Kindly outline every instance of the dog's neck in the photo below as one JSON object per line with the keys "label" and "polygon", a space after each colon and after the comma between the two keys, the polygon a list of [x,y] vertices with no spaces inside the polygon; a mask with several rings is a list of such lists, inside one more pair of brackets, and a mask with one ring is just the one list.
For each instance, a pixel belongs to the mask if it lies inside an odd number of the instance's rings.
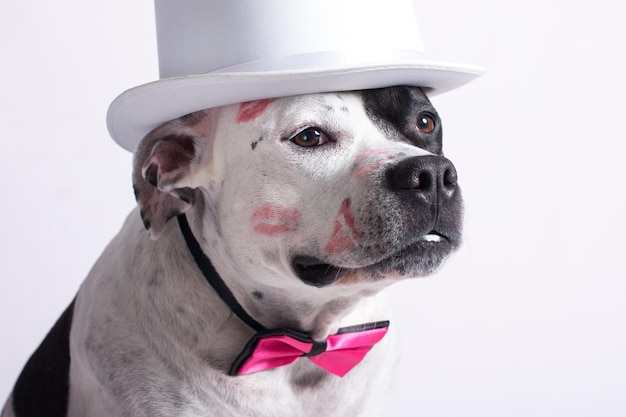
{"label": "dog's neck", "polygon": [[186,215],[182,214],[177,217],[179,226],[187,246],[195,262],[207,281],[215,291],[220,298],[239,318],[239,319],[258,332],[267,329],[246,312],[230,289],[218,274],[209,258],[205,254],[190,228]]}
{"label": "dog's neck", "polygon": [[[324,339],[342,326],[354,324],[349,321],[341,323],[341,319],[358,305],[363,304],[367,310],[372,304],[376,305],[375,312],[385,315],[385,312],[378,308],[378,303],[369,299],[386,285],[380,283],[379,288],[374,288],[370,285],[360,288],[354,285],[331,288],[315,288],[292,279],[291,285],[278,291],[270,285],[264,285],[260,279],[240,279],[246,275],[234,267],[237,263],[223,261],[229,259],[229,255],[225,249],[211,241],[211,236],[218,236],[220,231],[215,228],[215,223],[203,221],[201,216],[189,216],[189,231],[197,240],[199,248],[210,263],[211,273],[216,274],[236,302],[230,302],[220,295],[224,304],[240,317],[236,310],[240,307],[246,316],[250,316],[252,322],[258,322],[264,329],[287,328],[308,333],[315,339]],[[260,330],[244,318],[242,321],[255,330]],[[379,320],[382,318],[375,315],[370,320]],[[363,317],[364,311],[358,312]],[[199,265],[199,271],[204,269]],[[364,316],[369,316],[366,311]]]}

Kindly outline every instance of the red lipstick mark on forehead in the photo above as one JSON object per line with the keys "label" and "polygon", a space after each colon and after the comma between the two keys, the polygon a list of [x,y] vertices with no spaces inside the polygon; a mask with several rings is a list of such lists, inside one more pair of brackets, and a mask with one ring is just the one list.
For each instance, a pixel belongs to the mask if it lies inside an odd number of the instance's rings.
{"label": "red lipstick mark on forehead", "polygon": [[351,210],[351,198],[346,198],[342,203],[340,210],[333,224],[333,231],[326,245],[325,249],[329,254],[334,255],[338,254],[350,248],[355,246],[360,235],[360,233],[356,227],[356,222],[355,217]]}
{"label": "red lipstick mark on forehead", "polygon": [[301,218],[301,212],[294,206],[281,206],[267,203],[263,205],[254,211],[252,218],[253,228],[256,233],[267,236],[275,236],[289,233],[295,231],[299,226]]}
{"label": "red lipstick mark on forehead", "polygon": [[253,120],[260,116],[272,102],[276,101],[276,99],[265,99],[255,101],[245,102],[240,105],[236,119],[236,123],[248,122]]}

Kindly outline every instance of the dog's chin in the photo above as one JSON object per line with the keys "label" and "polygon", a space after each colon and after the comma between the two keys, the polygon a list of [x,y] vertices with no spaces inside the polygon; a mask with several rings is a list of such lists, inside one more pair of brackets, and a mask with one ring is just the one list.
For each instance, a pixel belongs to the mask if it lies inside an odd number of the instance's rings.
{"label": "dog's chin", "polygon": [[323,287],[346,280],[350,277],[359,276],[361,283],[365,278],[374,281],[378,281],[389,278],[394,279],[409,277],[420,277],[428,275],[438,270],[446,259],[459,245],[459,239],[452,239],[436,232],[432,232],[421,237],[416,241],[398,250],[384,255],[377,262],[369,263],[357,267],[334,264],[313,256],[301,255],[295,256],[292,261],[292,267],[297,277],[305,283],[317,287]]}

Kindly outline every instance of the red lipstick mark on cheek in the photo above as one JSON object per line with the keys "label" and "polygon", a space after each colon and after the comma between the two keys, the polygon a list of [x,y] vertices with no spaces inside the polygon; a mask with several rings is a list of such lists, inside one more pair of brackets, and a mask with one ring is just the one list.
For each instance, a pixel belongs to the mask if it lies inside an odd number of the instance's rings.
{"label": "red lipstick mark on cheek", "polygon": [[301,218],[301,212],[294,206],[280,206],[272,204],[265,204],[254,211],[252,218],[252,222],[254,231],[259,234],[267,236],[274,236],[286,234],[295,231],[299,226]]}
{"label": "red lipstick mark on cheek", "polygon": [[237,123],[248,122],[253,120],[260,116],[272,102],[276,101],[276,99],[266,99],[264,100],[260,100],[248,102],[245,102],[240,105],[236,119]]}
{"label": "red lipstick mark on cheek", "polygon": [[333,224],[333,231],[325,247],[326,252],[332,255],[336,255],[355,246],[359,237],[360,233],[356,227],[356,223],[354,215],[351,210],[351,198],[346,198],[342,203],[340,210]]}
{"label": "red lipstick mark on cheek", "polygon": [[374,149],[372,150],[366,150],[357,156],[356,161],[358,168],[355,174],[355,178],[360,179],[377,170],[381,166],[392,159],[389,151],[382,149]]}

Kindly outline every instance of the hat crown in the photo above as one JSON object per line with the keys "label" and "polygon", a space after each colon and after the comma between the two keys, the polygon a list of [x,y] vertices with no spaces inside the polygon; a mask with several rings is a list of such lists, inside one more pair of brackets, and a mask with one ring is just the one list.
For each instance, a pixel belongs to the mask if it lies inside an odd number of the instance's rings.
{"label": "hat crown", "polygon": [[202,74],[218,71],[264,71],[319,67],[331,62],[343,61],[348,63],[386,60],[387,55],[397,57],[399,53],[410,55],[422,54],[423,46],[412,0],[175,0],[155,0],[160,77],[165,78]]}

